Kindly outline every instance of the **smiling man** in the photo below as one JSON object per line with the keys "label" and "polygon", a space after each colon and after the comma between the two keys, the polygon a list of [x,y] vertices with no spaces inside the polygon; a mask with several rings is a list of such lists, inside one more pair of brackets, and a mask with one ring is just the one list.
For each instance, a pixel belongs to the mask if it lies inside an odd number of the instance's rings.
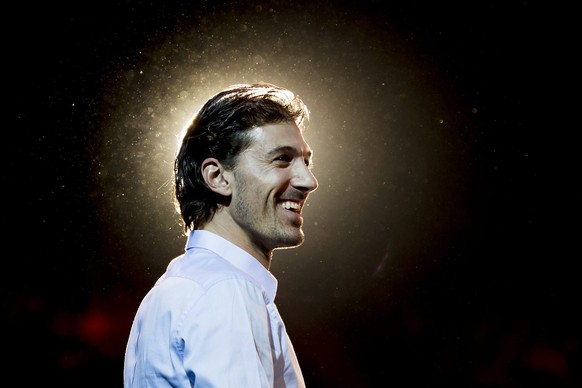
{"label": "smiling man", "polygon": [[302,209],[309,194],[317,188],[318,183],[311,170],[312,151],[302,135],[310,115],[303,102],[288,90],[269,83],[235,85],[213,96],[200,110],[187,130],[175,161],[175,198],[187,238],[185,253],[171,261],[164,273],[143,300],[134,319],[125,354],[124,387],[304,387],[305,383],[292,345],[274,302],[277,282],[269,271],[274,250],[299,246],[304,242]]}

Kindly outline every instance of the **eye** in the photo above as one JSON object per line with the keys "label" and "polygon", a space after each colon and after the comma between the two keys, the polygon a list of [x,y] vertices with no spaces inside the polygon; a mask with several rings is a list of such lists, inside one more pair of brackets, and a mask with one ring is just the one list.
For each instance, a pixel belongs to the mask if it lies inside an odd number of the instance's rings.
{"label": "eye", "polygon": [[275,162],[288,164],[289,163],[292,161],[292,156],[286,154],[282,154],[276,157],[275,157],[273,161]]}

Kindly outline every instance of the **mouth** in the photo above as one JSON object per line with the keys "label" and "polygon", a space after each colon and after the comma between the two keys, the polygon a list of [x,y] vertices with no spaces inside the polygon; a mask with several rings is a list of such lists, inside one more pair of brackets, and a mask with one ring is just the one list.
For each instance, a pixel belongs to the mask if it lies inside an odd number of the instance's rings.
{"label": "mouth", "polygon": [[302,207],[302,203],[291,201],[288,200],[281,203],[281,207],[286,210],[291,211],[300,215]]}

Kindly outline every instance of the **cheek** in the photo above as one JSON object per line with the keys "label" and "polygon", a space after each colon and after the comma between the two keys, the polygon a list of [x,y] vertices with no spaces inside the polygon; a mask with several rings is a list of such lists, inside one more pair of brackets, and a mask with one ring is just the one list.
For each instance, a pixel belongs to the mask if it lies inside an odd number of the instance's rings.
{"label": "cheek", "polygon": [[246,175],[245,177],[241,176],[237,181],[237,190],[239,198],[243,201],[254,203],[261,202],[265,194],[264,184],[258,176],[252,175]]}
{"label": "cheek", "polygon": [[265,170],[259,171],[237,176],[238,188],[239,195],[249,201],[256,203],[268,203],[278,195],[285,191],[286,187],[285,183],[288,176],[288,171],[285,169],[267,169]]}

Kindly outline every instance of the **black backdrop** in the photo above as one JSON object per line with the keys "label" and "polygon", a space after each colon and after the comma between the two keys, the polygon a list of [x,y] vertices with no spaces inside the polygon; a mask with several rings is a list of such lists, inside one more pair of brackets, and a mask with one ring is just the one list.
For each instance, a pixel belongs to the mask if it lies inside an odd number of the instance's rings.
{"label": "black backdrop", "polygon": [[272,271],[280,281],[277,302],[297,351],[309,387],[444,386],[475,387],[580,387],[580,305],[573,247],[575,229],[568,221],[576,208],[569,179],[557,179],[567,166],[556,162],[567,153],[556,102],[562,93],[552,88],[563,73],[558,47],[565,37],[557,33],[568,11],[539,9],[527,2],[479,2],[467,4],[362,1],[354,2],[150,2],[129,0],[68,5],[21,3],[5,15],[13,24],[5,34],[5,81],[9,123],[4,129],[5,266],[4,299],[7,375],[14,374],[20,386],[121,386],[124,347],[135,308],[171,258],[180,252],[184,244],[170,200],[168,182],[176,134],[209,94],[230,83],[263,80],[281,84],[298,92],[312,109],[312,125],[306,135],[315,151],[315,171],[321,183],[305,212],[307,241],[300,249],[276,252]]}

